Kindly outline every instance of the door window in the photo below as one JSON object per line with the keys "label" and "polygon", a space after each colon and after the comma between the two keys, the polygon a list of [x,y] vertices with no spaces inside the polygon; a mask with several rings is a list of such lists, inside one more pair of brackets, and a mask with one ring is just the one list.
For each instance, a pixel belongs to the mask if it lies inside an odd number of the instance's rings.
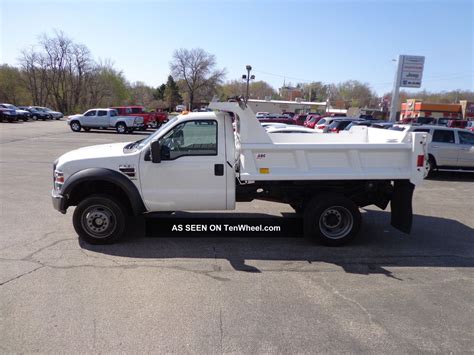
{"label": "door window", "polygon": [[217,121],[213,120],[197,120],[184,122],[178,125],[160,139],[160,144],[162,147],[162,160],[173,160],[183,156],[202,156],[217,155]]}
{"label": "door window", "polygon": [[474,133],[466,132],[458,132],[460,141],[460,144],[474,145]]}
{"label": "door window", "polygon": [[88,116],[94,116],[96,115],[96,111],[95,110],[91,110],[91,111],[86,112],[84,116],[90,117]]}
{"label": "door window", "polygon": [[98,116],[107,116],[107,111],[103,110],[99,110],[98,112]]}
{"label": "door window", "polygon": [[454,135],[454,131],[444,130],[435,130],[433,136],[433,142],[444,143],[455,143]]}

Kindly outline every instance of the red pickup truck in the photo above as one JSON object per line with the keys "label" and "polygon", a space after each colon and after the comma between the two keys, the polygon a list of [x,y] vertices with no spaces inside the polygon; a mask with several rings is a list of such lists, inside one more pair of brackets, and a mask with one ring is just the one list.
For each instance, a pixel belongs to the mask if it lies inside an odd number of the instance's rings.
{"label": "red pickup truck", "polygon": [[138,116],[143,117],[144,121],[144,129],[148,128],[156,128],[160,126],[168,121],[168,114],[165,112],[145,112],[144,107],[142,106],[119,106],[110,108],[117,110],[119,115],[124,116]]}

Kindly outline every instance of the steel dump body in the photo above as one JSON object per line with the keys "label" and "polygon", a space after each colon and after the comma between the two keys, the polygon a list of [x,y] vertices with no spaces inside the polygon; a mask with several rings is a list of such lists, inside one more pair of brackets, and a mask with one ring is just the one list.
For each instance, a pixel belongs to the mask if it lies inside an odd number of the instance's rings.
{"label": "steel dump body", "polygon": [[337,134],[267,133],[256,118],[255,114],[243,103],[233,102],[213,102],[208,107],[234,113],[236,117],[236,151],[239,177],[240,181],[313,180],[408,180],[415,185],[423,181],[425,172],[418,156],[426,157],[426,146],[429,135],[423,132],[411,133],[356,126],[349,131]]}

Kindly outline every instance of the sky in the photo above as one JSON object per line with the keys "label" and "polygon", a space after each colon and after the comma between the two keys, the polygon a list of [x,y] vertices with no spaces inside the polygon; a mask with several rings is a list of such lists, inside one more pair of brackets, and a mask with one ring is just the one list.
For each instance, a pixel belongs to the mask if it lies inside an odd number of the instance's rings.
{"label": "sky", "polygon": [[22,50],[36,44],[41,34],[53,34],[55,29],[62,31],[76,42],[87,46],[96,60],[111,59],[116,69],[121,70],[130,82],[141,81],[154,87],[165,82],[170,72],[169,65],[174,50],[180,48],[201,48],[216,56],[218,67],[227,69],[226,80],[239,79],[245,72],[245,66],[250,63],[257,80],[265,80],[277,89],[284,84],[317,81],[336,83],[348,80],[358,80],[368,83],[379,95],[391,91],[398,55],[402,54],[426,56],[422,88],[414,90],[445,91],[457,89],[474,90],[474,0],[434,1],[311,1],[307,0],[239,1],[187,1],[183,0],[141,1],[122,0],[82,1],[0,0],[0,62],[16,66]]}

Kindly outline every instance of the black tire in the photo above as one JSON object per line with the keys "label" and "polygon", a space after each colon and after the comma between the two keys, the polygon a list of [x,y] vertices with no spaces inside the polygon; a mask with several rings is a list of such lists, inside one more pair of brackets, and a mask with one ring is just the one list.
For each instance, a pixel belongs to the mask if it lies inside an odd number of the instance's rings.
{"label": "black tire", "polygon": [[73,132],[80,132],[82,127],[79,121],[73,121],[70,123],[70,127]]}
{"label": "black tire", "polygon": [[81,239],[91,244],[110,244],[115,242],[121,238],[125,231],[127,215],[122,204],[111,197],[106,195],[92,195],[80,202],[74,211],[73,218],[73,224],[76,232]]}
{"label": "black tire", "polygon": [[305,207],[304,218],[304,235],[308,238],[315,239],[321,243],[328,246],[339,246],[347,243],[353,239],[358,233],[361,225],[361,215],[358,206],[354,204],[351,200],[341,195],[335,194],[322,194],[314,196]]}
{"label": "black tire", "polygon": [[123,134],[127,133],[127,128],[125,124],[121,122],[116,124],[116,130],[118,134]]}
{"label": "black tire", "polygon": [[429,178],[434,176],[435,175],[435,171],[437,167],[435,158],[431,155],[429,155],[428,159],[425,166],[426,171],[425,176],[425,178]]}

